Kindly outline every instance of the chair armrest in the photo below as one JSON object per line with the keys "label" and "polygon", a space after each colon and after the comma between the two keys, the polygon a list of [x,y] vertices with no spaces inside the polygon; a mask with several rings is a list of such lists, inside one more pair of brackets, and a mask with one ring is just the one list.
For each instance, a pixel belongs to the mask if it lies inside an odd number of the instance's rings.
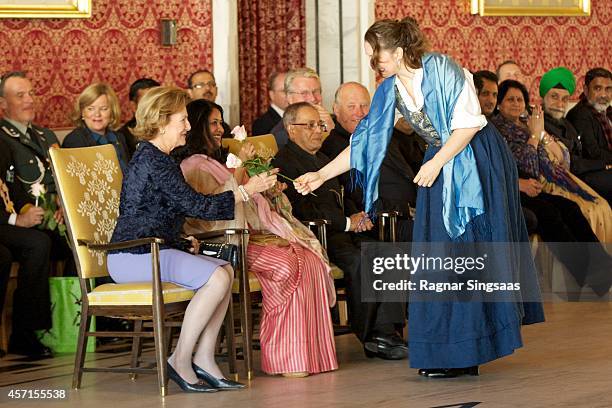
{"label": "chair armrest", "polygon": [[249,234],[249,230],[241,228],[228,228],[230,229],[218,230],[211,231],[200,233],[190,235],[199,240],[204,240],[221,237],[221,236],[236,235],[245,235]]}
{"label": "chair armrest", "polygon": [[378,220],[379,236],[379,240],[383,242],[387,241],[386,236],[387,236],[386,227],[389,226],[389,242],[396,242],[397,238],[397,219],[402,216],[402,213],[398,211],[384,211],[377,213]]}
{"label": "chair armrest", "polygon": [[392,216],[398,217],[402,217],[403,215],[403,213],[399,211],[385,211],[381,212],[378,212],[377,215],[378,217],[389,218],[394,217]]}
{"label": "chair armrest", "polygon": [[331,223],[331,221],[326,219],[314,219],[316,220],[311,220],[303,221],[307,226],[312,227],[316,226],[319,227],[325,225],[330,225]]}
{"label": "chair armrest", "polygon": [[147,238],[104,244],[98,243],[94,243],[87,240],[83,240],[81,239],[77,240],[77,244],[81,246],[85,246],[89,249],[93,250],[104,251],[123,249],[130,248],[143,245],[149,245],[153,243],[161,244],[165,243],[163,239],[155,237],[147,237]]}
{"label": "chair armrest", "polygon": [[327,225],[331,225],[331,221],[326,219],[315,219],[313,220],[306,220],[302,222],[309,227],[312,231],[315,227],[316,229],[314,232],[321,244],[323,249],[327,250]]}

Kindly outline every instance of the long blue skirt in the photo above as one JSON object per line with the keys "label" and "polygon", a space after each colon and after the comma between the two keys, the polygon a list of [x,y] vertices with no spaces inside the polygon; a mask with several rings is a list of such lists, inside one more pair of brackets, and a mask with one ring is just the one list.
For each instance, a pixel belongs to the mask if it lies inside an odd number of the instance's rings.
{"label": "long blue skirt", "polygon": [[[431,301],[431,302],[409,302],[409,342],[410,366],[416,368],[458,368],[479,365],[510,354],[522,346],[520,329],[522,325],[545,321],[541,302],[475,302]],[[517,167],[509,148],[495,127],[489,124],[476,134],[470,143],[474,153],[483,190],[485,213],[473,219],[467,226],[465,233],[453,241],[446,231],[442,219],[442,173],[430,188],[419,187],[413,236],[414,242],[529,242],[519,198]],[[537,272],[530,254],[518,260],[521,283],[537,287]],[[439,151],[438,147],[429,146],[425,154],[424,162],[429,160]]]}

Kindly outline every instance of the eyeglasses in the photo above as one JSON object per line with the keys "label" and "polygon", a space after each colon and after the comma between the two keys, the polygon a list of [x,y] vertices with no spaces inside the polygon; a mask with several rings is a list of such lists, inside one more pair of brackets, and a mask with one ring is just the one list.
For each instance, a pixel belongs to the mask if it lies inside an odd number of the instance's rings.
{"label": "eyeglasses", "polygon": [[321,96],[321,90],[320,88],[318,89],[307,90],[301,91],[289,91],[286,93],[291,94],[296,94],[300,95],[304,98],[306,98],[310,95],[311,95],[316,98]]}
{"label": "eyeglasses", "polygon": [[205,87],[207,87],[211,88],[216,87],[216,82],[214,81],[208,81],[210,82],[205,82],[193,84],[192,89],[201,89]]}
{"label": "eyeglasses", "polygon": [[294,123],[291,125],[300,126],[306,126],[308,130],[313,131],[314,131],[318,128],[319,129],[323,132],[327,132],[327,126],[326,122],[322,121],[317,122],[311,121],[313,122],[305,123]]}

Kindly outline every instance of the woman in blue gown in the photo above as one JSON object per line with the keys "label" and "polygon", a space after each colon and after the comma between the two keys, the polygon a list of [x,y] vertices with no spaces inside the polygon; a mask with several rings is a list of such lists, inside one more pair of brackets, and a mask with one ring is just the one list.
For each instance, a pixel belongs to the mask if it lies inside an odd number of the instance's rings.
{"label": "woman in blue gown", "polygon": [[419,374],[428,377],[453,377],[464,374],[478,375],[478,365],[510,354],[522,345],[520,326],[544,321],[535,267],[527,246],[528,236],[519,200],[517,168],[508,147],[497,131],[482,115],[470,72],[459,67],[449,56],[429,52],[426,39],[415,20],[409,17],[402,20],[381,20],[371,26],[365,36],[365,49],[373,68],[385,79],[375,93],[368,116],[362,120],[352,137],[351,145],[334,160],[318,172],[305,174],[296,180],[296,189],[305,194],[317,188],[325,181],[352,168],[357,184],[363,187],[366,210],[375,213],[378,190],[379,169],[392,132],[396,107],[428,145],[423,163],[414,180],[419,186],[413,236],[416,243],[441,243],[448,250],[467,244],[505,243],[505,247],[491,257],[492,265],[489,271],[497,282],[518,282],[524,291],[502,301],[484,301],[492,298],[477,298],[467,302],[460,292],[456,297],[433,301],[411,301],[409,305],[409,346],[411,367],[419,368]]}

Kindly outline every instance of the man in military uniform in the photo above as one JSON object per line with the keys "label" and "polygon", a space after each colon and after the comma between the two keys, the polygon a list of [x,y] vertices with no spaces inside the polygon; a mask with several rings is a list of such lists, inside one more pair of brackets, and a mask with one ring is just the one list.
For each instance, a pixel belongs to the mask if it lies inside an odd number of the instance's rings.
{"label": "man in military uniform", "polygon": [[[51,200],[56,199],[56,189],[51,170],[48,149],[60,146],[55,134],[50,130],[33,124],[35,113],[34,89],[31,82],[26,76],[24,72],[15,71],[3,75],[0,81],[0,111],[3,111],[4,118],[0,120],[0,139],[10,152],[14,165],[14,178],[21,182],[24,190],[29,192],[33,183],[43,183],[47,193],[51,193]],[[67,260],[64,272],[65,275],[76,276],[76,269],[71,252],[64,237],[59,236],[57,230],[47,231],[53,242],[51,254],[53,260]],[[63,223],[63,212],[58,202],[58,209],[54,215],[57,223]]]}
{"label": "man in military uniform", "polygon": [[10,150],[15,162],[15,177],[23,183],[26,191],[30,190],[31,184],[38,182],[43,183],[48,193],[55,193],[55,186],[49,164],[48,148],[59,147],[57,137],[51,130],[37,126],[32,123],[35,117],[34,94],[32,84],[23,72],[10,72],[2,77],[0,84],[0,107],[4,113],[4,117],[0,122],[0,140],[4,141]]}
{"label": "man in military uniform", "polygon": [[[51,240],[45,233],[33,227],[41,223],[44,212],[42,208],[33,206],[30,197],[23,189],[22,184],[15,177],[15,168],[10,151],[4,142],[0,140],[0,314],[5,301],[5,296],[12,262],[17,260],[20,264],[17,279],[17,286],[13,296],[13,308],[12,331],[9,346],[10,353],[41,357],[50,356],[50,350],[41,344],[35,335],[35,331],[51,328],[51,320],[48,277],[49,276]],[[5,353],[0,349],[0,356]]]}

